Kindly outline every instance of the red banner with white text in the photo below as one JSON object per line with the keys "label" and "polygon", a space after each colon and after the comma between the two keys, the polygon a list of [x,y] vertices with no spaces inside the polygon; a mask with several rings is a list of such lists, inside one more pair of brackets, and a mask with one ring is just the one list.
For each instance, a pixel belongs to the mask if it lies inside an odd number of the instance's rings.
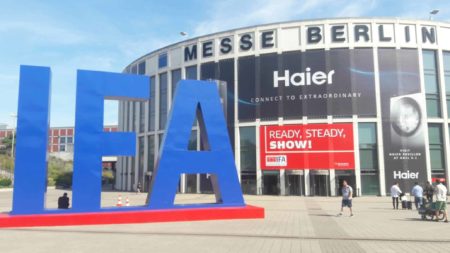
{"label": "red banner with white text", "polygon": [[351,123],[339,123],[335,124],[318,124],[296,125],[272,126],[260,126],[260,155],[261,169],[265,170],[290,169],[339,169],[343,170],[354,169],[354,158],[353,127]]}

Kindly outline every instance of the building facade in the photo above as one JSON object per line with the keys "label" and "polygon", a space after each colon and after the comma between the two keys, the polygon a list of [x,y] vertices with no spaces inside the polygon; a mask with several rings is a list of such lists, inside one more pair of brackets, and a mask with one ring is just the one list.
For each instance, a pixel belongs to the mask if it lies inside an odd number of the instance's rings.
{"label": "building facade", "polygon": [[[341,182],[346,179],[359,195],[386,195],[391,184],[397,181],[407,192],[415,181],[422,183],[439,178],[449,180],[448,166],[450,155],[449,117],[450,111],[450,23],[416,20],[359,18],[355,19],[327,19],[289,22],[242,28],[189,39],[154,51],[132,62],[123,72],[150,76],[150,100],[146,102],[121,102],[119,106],[119,131],[133,131],[137,133],[137,156],[119,158],[115,188],[123,190],[134,190],[139,182],[147,190],[153,175],[176,86],[181,79],[215,80],[226,87],[226,92],[221,93],[230,136],[243,192],[247,194],[291,195],[338,195]],[[210,175],[181,175],[178,191],[185,193],[211,193]],[[203,150],[198,125],[195,121],[188,149]]]}
{"label": "building facade", "polygon": [[[49,130],[47,152],[51,154],[58,153],[69,153],[73,155],[69,155],[71,161],[73,158],[74,132],[74,127],[51,127]],[[0,129],[0,142],[6,137],[11,136],[15,133],[16,129]],[[105,132],[116,132],[118,128],[116,124],[115,126],[105,126],[104,129]]]}

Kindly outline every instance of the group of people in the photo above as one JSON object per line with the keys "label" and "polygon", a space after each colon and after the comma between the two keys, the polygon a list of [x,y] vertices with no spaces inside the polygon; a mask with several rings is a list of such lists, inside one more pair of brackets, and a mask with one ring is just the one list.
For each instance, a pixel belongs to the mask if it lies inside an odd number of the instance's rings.
{"label": "group of people", "polygon": [[[433,202],[433,196],[436,196],[436,221],[438,221],[437,217],[441,210],[444,214],[444,222],[448,222],[447,210],[446,206],[447,196],[448,191],[445,185],[443,180],[440,180],[436,186],[434,186],[428,181],[423,189],[417,181],[411,191],[411,195],[414,196],[414,202],[417,210],[423,205],[425,197],[427,202]],[[344,207],[348,207],[350,211],[350,216],[353,216],[352,204],[353,190],[351,186],[344,180],[341,190],[342,194],[341,210],[338,216],[342,216]],[[391,193],[393,209],[398,209],[399,200],[403,194],[399,186],[398,181],[391,186]]]}
{"label": "group of people", "polygon": [[[448,222],[446,203],[447,199],[447,194],[448,190],[444,184],[444,180],[440,179],[435,187],[428,181],[423,189],[417,181],[411,191],[411,195],[414,196],[414,201],[416,209],[419,209],[423,204],[424,198],[428,202],[433,202],[433,196],[436,196],[436,222],[438,215],[441,210],[444,214],[445,222]],[[398,209],[399,201],[403,194],[397,181],[391,188],[391,193],[393,209]]]}

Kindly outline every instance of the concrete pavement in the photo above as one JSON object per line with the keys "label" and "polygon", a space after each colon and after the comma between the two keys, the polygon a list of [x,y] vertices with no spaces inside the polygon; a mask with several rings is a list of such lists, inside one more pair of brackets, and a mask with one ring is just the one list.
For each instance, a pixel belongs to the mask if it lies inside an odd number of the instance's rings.
{"label": "concrete pavement", "polygon": [[[340,205],[340,198],[331,197],[245,196],[247,204],[266,207],[266,220],[237,220],[117,225],[93,226],[81,226],[17,229],[0,229],[0,252],[175,252],[338,252],[450,252],[450,223],[422,221],[416,211],[406,210],[392,210],[389,197],[362,197],[353,199],[355,217],[349,217],[347,211],[342,217],[337,217]],[[211,195],[178,195],[176,203],[188,203],[211,202],[213,198]],[[146,194],[122,193],[123,203],[127,196],[133,206],[145,203]],[[107,192],[102,194],[102,206],[115,206],[119,192]],[[0,192],[0,211],[10,210],[12,192]],[[47,207],[56,207],[56,199],[64,192],[60,190],[49,190],[47,198]]]}

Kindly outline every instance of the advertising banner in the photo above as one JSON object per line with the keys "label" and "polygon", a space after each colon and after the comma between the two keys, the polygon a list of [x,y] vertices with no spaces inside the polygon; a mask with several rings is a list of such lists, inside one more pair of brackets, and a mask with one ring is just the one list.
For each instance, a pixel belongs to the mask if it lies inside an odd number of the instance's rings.
{"label": "advertising banner", "polygon": [[265,170],[290,169],[354,169],[354,155],[353,132],[353,127],[351,123],[342,123],[338,124],[312,124],[304,125],[260,126],[260,153],[261,169]]}
{"label": "advertising banner", "polygon": [[381,101],[383,141],[384,150],[385,172],[387,193],[390,193],[390,188],[395,182],[399,182],[401,190],[409,193],[415,182],[424,183],[427,179],[425,150],[426,150],[424,133],[427,129],[426,122],[426,111],[424,106],[425,98],[421,90],[419,72],[420,74],[418,51],[414,49],[404,49],[400,50],[392,49],[378,49],[379,61]]}
{"label": "advertising banner", "polygon": [[327,115],[352,117],[350,115],[371,116],[376,116],[373,56],[372,49],[333,49],[329,50],[316,50],[285,52],[281,54],[264,54],[258,57],[252,56],[238,58],[238,89],[239,121],[251,121],[256,119],[267,120],[277,119],[281,117],[288,119],[297,119],[303,116],[314,117],[326,117]]}

